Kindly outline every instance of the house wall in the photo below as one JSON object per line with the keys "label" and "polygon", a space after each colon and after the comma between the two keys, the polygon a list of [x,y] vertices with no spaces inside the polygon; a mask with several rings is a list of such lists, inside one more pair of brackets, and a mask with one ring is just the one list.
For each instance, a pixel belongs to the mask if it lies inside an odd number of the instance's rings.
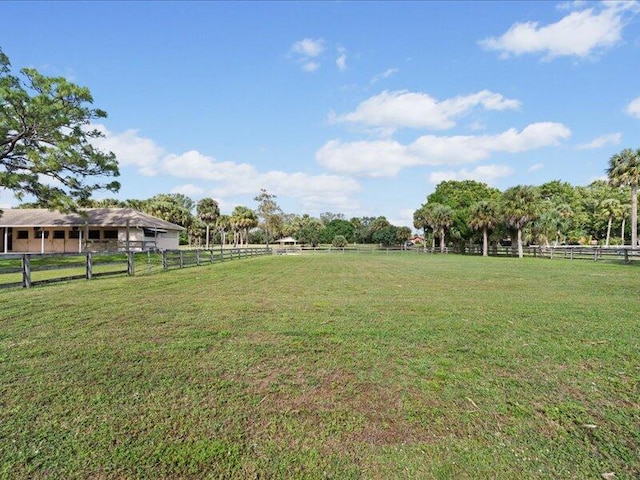
{"label": "house wall", "polygon": [[176,231],[169,231],[165,233],[159,233],[156,240],[157,248],[163,250],[174,250],[179,248],[179,233]]}
{"label": "house wall", "polygon": [[43,251],[43,245],[45,254],[46,253],[78,252],[79,246],[79,238],[73,238],[79,233],[68,227],[63,227],[36,229],[33,227],[14,227],[12,230],[12,252],[25,253],[39,253]]}
{"label": "house wall", "polygon": [[[125,250],[127,242],[127,228],[88,227],[88,236],[86,228],[58,227],[46,227],[42,228],[26,227],[12,227],[12,248],[6,251],[10,253],[75,253],[87,251],[108,251]],[[131,228],[129,232],[129,246],[131,250],[141,250],[154,247],[161,249],[177,249],[179,245],[179,237],[178,232],[172,231],[157,234],[157,236],[145,236],[143,229]],[[2,243],[0,253],[4,253],[4,227],[0,233],[2,233]],[[82,249],[78,244],[82,240]],[[44,234],[44,243],[42,238]]]}

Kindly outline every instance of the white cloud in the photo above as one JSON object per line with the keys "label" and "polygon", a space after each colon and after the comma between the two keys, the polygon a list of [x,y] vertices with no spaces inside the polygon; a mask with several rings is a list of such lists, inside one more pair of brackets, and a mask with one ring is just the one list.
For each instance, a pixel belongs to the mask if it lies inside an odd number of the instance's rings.
{"label": "white cloud", "polygon": [[607,145],[618,145],[622,138],[622,133],[618,132],[616,133],[606,134],[596,138],[592,141],[588,143],[579,145],[575,148],[582,149],[595,149],[603,147]]}
{"label": "white cloud", "polygon": [[[546,60],[561,56],[575,56],[583,58],[618,44],[622,38],[622,32],[628,17],[638,10],[638,2],[605,2],[601,4],[603,8],[590,8],[578,11],[573,11],[555,23],[542,26],[537,22],[514,23],[502,36],[483,39],[478,43],[484,48],[501,52],[503,57],[532,53],[544,54]],[[576,7],[575,3],[572,8]]]}
{"label": "white cloud", "polygon": [[371,79],[371,84],[377,83],[379,81],[388,78],[393,75],[399,72],[399,69],[395,68],[391,68],[386,70],[386,71],[376,75]]}
{"label": "white cloud", "polygon": [[385,91],[362,102],[358,105],[355,111],[346,114],[333,116],[330,120],[336,122],[354,123],[363,125],[388,129],[409,128],[424,128],[440,130],[447,129],[456,125],[455,120],[467,113],[475,107],[480,106],[487,110],[519,109],[520,101],[506,98],[500,94],[485,90],[476,93],[439,101],[427,94],[404,91]]}
{"label": "white cloud", "polygon": [[190,197],[197,198],[202,198],[206,192],[205,189],[192,184],[186,184],[175,187],[171,189],[170,193],[178,194],[182,194]]}
{"label": "white cloud", "polygon": [[347,58],[346,49],[342,47],[338,47],[338,57],[336,60],[336,65],[338,69],[338,70],[342,71],[346,70],[347,66]]}
{"label": "white cloud", "polygon": [[219,162],[212,158],[195,151],[190,151],[180,155],[170,155],[162,161],[162,170],[172,176],[180,178],[188,178],[208,180],[218,182],[211,190],[212,194],[220,197],[253,194],[264,188],[275,194],[297,198],[304,205],[326,205],[340,207],[354,203],[348,196],[359,191],[361,187],[355,180],[335,175],[310,175],[298,172],[294,173],[278,171],[259,172],[250,164],[240,164],[232,162]]}
{"label": "white cloud", "polygon": [[302,66],[303,71],[308,72],[312,72],[317,71],[320,67],[320,63],[312,61],[311,61],[304,63]]}
{"label": "white cloud", "polygon": [[443,181],[450,180],[474,180],[483,182],[488,184],[492,184],[497,179],[512,175],[515,171],[514,169],[506,165],[485,165],[483,166],[479,166],[473,169],[468,169],[464,168],[457,171],[442,171],[430,173],[429,181],[434,184],[438,184]]}
{"label": "white cloud", "polygon": [[376,177],[392,176],[405,168],[415,166],[463,165],[487,159],[495,152],[516,153],[558,144],[562,140],[568,138],[572,133],[564,124],[549,122],[542,122],[528,125],[521,131],[511,129],[496,135],[462,136],[440,136],[428,135],[422,136],[409,145],[404,145],[394,140],[361,141],[344,143],[338,140],[331,140],[317,151],[316,158],[319,163],[332,171],[363,176]]}
{"label": "white cloud", "polygon": [[545,165],[541,163],[537,163],[532,165],[526,170],[531,173],[539,170],[543,168],[544,166]]}
{"label": "white cloud", "polygon": [[290,55],[292,55],[301,66],[302,70],[306,72],[315,72],[320,68],[320,64],[316,59],[325,51],[324,40],[322,39],[314,40],[306,37],[305,39],[295,42],[290,49]]}
{"label": "white cloud", "polygon": [[397,215],[393,217],[389,217],[388,220],[392,225],[409,227],[412,231],[414,230],[413,221],[413,214],[416,209],[401,209],[397,214]]}
{"label": "white cloud", "polygon": [[190,196],[212,195],[216,200],[241,195],[255,195],[262,187],[277,195],[295,198],[306,208],[351,210],[358,207],[351,196],[362,190],[360,184],[354,179],[336,175],[310,175],[305,173],[276,171],[260,172],[252,164],[219,161],[212,157],[193,150],[178,154],[168,153],[150,139],[139,137],[135,130],[129,130],[121,134],[112,133],[102,125],[95,125],[99,130],[105,133],[106,137],[93,141],[102,148],[106,146],[115,153],[121,166],[132,166],[138,168],[138,172],[144,175],[166,175],[177,179],[196,180],[193,182],[174,187],[170,193],[183,193]]}
{"label": "white cloud", "polygon": [[171,154],[163,158],[159,165],[159,169],[164,173],[177,178],[196,178],[221,182],[222,181],[228,181],[244,177],[250,177],[255,175],[255,171],[254,167],[248,164],[240,164],[233,162],[220,162],[195,150],[192,150],[179,155]]}
{"label": "white cloud", "polygon": [[627,105],[626,110],[627,113],[632,116],[640,119],[640,96],[638,96],[638,97],[634,99]]}
{"label": "white cloud", "polygon": [[305,39],[298,41],[293,44],[291,48],[291,52],[298,54],[305,57],[311,57],[311,58],[319,56],[324,50],[324,40],[320,39],[314,40],[309,38],[305,38]]}
{"label": "white cloud", "polygon": [[569,10],[580,9],[586,6],[587,3],[586,0],[574,0],[572,1],[568,1],[562,2],[556,5],[557,10]]}
{"label": "white cloud", "polygon": [[156,166],[158,159],[165,155],[164,150],[153,142],[153,140],[139,136],[138,131],[134,129],[126,130],[125,132],[116,134],[108,130],[103,124],[91,125],[105,136],[101,138],[96,138],[92,140],[92,144],[101,150],[106,151],[111,151],[116,155],[118,162],[121,166],[133,166],[138,167],[139,172],[145,176],[152,176],[157,174]]}
{"label": "white cloud", "polygon": [[474,131],[484,130],[488,127],[484,123],[476,120],[477,121],[472,122],[470,126],[470,129]]}
{"label": "white cloud", "polygon": [[338,140],[330,140],[316,154],[316,158],[320,164],[330,170],[342,173],[374,177],[383,177],[396,175],[401,169],[419,164],[418,159],[410,153],[407,147],[393,140],[364,141],[345,143]]}

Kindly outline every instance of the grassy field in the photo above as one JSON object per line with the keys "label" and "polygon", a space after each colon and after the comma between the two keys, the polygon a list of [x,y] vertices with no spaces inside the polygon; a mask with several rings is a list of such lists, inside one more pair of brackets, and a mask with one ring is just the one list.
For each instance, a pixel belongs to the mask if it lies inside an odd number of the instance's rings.
{"label": "grassy field", "polygon": [[640,266],[589,262],[504,259],[453,256],[324,254],[320,255],[265,257],[137,277],[117,277],[0,292],[0,478],[361,478],[524,479],[531,478],[596,479],[613,472],[616,479],[640,477]]}

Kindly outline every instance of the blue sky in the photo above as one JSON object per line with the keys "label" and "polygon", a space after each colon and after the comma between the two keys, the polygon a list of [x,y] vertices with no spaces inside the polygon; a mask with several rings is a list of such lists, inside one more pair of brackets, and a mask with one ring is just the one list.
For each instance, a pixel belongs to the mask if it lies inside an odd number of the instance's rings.
{"label": "blue sky", "polygon": [[[147,198],[157,193],[184,193],[196,200],[206,196],[217,199],[226,214],[236,205],[256,206],[253,199],[262,187],[275,195],[284,212],[317,215],[325,210],[350,216],[385,216],[395,224],[411,226],[413,212],[442,179],[476,179],[501,189],[520,184],[539,184],[556,179],[583,186],[602,176],[610,156],[624,148],[640,148],[640,5],[636,2],[1,2],[0,45],[16,67],[32,66],[49,75],[61,75],[91,89],[96,105],[110,114],[98,127],[107,135],[99,145],[118,154],[122,187],[117,198]],[[0,192],[0,205],[16,204],[8,192]]]}

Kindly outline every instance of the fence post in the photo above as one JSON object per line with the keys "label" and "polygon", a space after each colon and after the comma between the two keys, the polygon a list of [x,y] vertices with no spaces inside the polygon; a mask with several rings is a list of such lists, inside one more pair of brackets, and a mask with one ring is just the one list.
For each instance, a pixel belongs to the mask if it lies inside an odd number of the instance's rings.
{"label": "fence post", "polygon": [[625,247],[624,251],[625,263],[629,263],[629,260],[628,251]]}
{"label": "fence post", "polygon": [[167,250],[163,250],[162,253],[162,264],[163,270],[167,270],[168,268]]}
{"label": "fence post", "polygon": [[214,262],[214,253],[212,248],[210,251],[209,249],[210,263],[213,264]]}
{"label": "fence post", "polygon": [[31,288],[31,277],[30,256],[27,254],[22,254],[22,264],[23,288]]}
{"label": "fence post", "polygon": [[196,257],[196,265],[199,266],[200,266],[200,250],[196,249],[195,255]]}
{"label": "fence post", "polygon": [[88,281],[92,278],[92,254],[89,250],[86,254],[86,272],[85,276]]}
{"label": "fence post", "polygon": [[127,273],[130,277],[135,275],[135,263],[134,252],[129,251],[128,253],[127,251]]}
{"label": "fence post", "polygon": [[179,267],[182,268],[184,267],[184,263],[183,252],[181,249],[179,252]]}

